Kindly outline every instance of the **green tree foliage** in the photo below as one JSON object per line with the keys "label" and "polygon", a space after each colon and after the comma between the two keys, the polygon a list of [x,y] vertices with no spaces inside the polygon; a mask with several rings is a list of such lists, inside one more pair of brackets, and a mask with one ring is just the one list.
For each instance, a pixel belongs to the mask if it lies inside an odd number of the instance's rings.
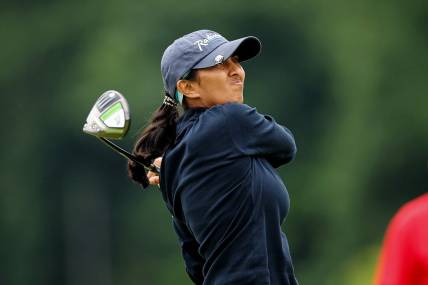
{"label": "green tree foliage", "polygon": [[296,162],[279,170],[291,195],[291,211],[283,227],[289,238],[298,277],[302,284],[369,284],[383,233],[389,219],[401,204],[427,190],[428,135],[426,131],[428,101],[426,79],[428,72],[427,1],[322,1],[268,1],[253,3],[242,1],[136,1],[21,1],[5,4],[0,11],[1,51],[0,85],[2,92],[2,121],[7,130],[2,137],[0,170],[0,284],[189,284],[169,215],[156,188],[143,192],[127,179],[124,161],[94,139],[82,133],[81,128],[90,108],[98,96],[107,89],[117,89],[126,95],[131,107],[133,123],[130,137],[121,143],[129,148],[154,109],[160,104],[162,88],[159,66],[163,49],[178,36],[200,28],[214,29],[231,39],[247,35],[257,35],[263,42],[262,56],[243,65],[246,71],[246,103],[257,107],[259,111],[269,113],[295,133],[299,151]]}

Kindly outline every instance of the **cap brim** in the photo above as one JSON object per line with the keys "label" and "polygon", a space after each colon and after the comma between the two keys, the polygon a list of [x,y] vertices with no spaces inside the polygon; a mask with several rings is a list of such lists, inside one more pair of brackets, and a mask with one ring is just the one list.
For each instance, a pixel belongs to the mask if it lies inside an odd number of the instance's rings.
{"label": "cap brim", "polygon": [[215,65],[218,63],[215,59],[218,55],[222,55],[225,60],[232,56],[237,55],[240,62],[245,61],[252,58],[256,56],[260,53],[261,49],[261,43],[259,39],[252,36],[250,36],[227,42],[221,45],[215,49],[198,63],[191,69],[198,69],[210,67]]}

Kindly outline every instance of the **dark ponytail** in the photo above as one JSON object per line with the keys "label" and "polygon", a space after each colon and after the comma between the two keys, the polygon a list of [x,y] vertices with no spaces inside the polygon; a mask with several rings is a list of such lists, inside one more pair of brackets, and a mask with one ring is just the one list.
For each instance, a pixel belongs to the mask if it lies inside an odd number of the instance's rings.
{"label": "dark ponytail", "polygon": [[[144,163],[151,164],[155,158],[162,156],[168,147],[175,141],[176,135],[176,126],[179,114],[176,104],[167,93],[163,103],[153,114],[148,126],[143,131],[134,146],[133,153],[138,159]],[[132,161],[128,160],[128,174],[131,179],[140,184],[145,188],[149,185],[149,182],[144,167]]]}

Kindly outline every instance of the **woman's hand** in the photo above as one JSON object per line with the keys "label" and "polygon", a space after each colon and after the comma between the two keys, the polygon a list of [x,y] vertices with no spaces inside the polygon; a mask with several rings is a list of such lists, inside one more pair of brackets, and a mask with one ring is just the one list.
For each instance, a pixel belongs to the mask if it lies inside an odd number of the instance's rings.
{"label": "woman's hand", "polygon": [[[151,171],[150,170],[147,174],[147,178],[149,179],[149,183],[152,185],[159,185],[160,183],[160,181],[159,174]],[[162,160],[162,157],[159,157],[155,159],[153,163],[155,165],[159,168],[160,168]]]}

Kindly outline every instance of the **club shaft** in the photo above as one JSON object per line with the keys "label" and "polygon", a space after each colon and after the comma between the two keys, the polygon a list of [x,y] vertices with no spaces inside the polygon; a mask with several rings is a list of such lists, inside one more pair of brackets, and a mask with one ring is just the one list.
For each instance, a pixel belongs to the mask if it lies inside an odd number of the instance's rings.
{"label": "club shaft", "polygon": [[107,139],[100,137],[98,137],[100,140],[116,152],[128,159],[133,161],[134,162],[139,164],[144,167],[147,171],[151,171],[153,172],[160,173],[160,168],[153,164],[147,165],[142,162],[138,160],[139,159],[127,151],[117,145],[113,143]]}

